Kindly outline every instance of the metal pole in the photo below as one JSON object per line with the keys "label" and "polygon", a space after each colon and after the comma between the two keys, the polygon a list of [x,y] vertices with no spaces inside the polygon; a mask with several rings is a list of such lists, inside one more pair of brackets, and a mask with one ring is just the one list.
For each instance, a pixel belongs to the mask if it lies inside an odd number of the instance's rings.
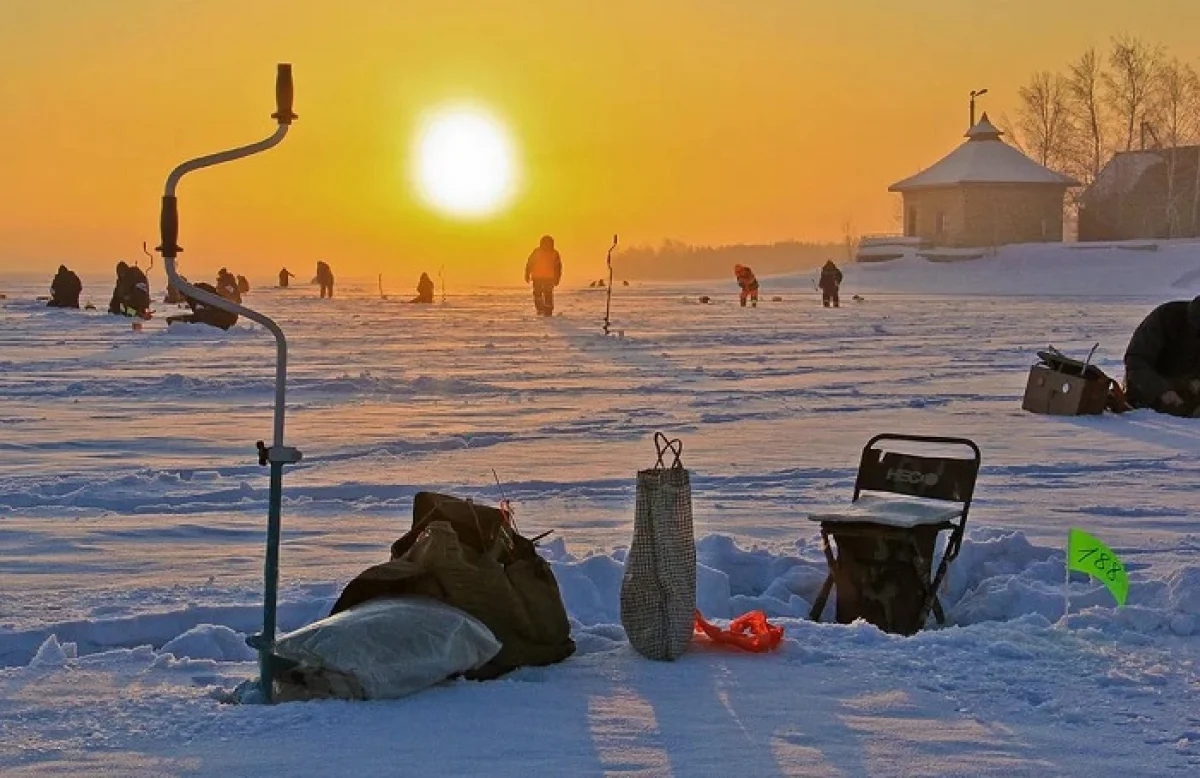
{"label": "metal pole", "polygon": [[274,648],[277,606],[278,571],[283,465],[300,461],[301,451],[284,446],[287,351],[286,336],[272,319],[256,311],[195,287],[177,274],[176,258],[182,248],[177,245],[179,219],[175,191],[182,177],[192,171],[246,157],[272,148],[282,141],[296,117],[292,110],[293,88],[290,63],[277,66],[276,91],[277,110],[272,116],[280,125],[271,136],[259,142],[190,160],[176,167],[169,175],[165,187],[160,218],[161,245],[156,248],[162,254],[168,280],[182,295],[216,308],[241,315],[266,327],[276,339],[276,380],[272,446],[266,447],[261,440],[257,444],[260,465],[270,465],[267,541],[264,568],[263,632],[248,639],[248,643],[259,651],[260,668],[259,687],[265,701],[271,702],[273,684],[271,660]]}

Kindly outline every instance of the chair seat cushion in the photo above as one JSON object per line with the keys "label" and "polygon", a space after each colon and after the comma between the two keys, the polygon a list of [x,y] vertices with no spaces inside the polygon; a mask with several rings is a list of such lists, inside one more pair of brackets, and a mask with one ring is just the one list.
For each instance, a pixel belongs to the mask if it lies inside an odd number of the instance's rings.
{"label": "chair seat cushion", "polygon": [[893,494],[880,494],[862,493],[858,500],[846,507],[833,511],[810,514],[809,519],[816,522],[847,523],[873,523],[895,527],[906,528],[928,525],[945,524],[955,520],[962,514],[962,504],[909,497]]}

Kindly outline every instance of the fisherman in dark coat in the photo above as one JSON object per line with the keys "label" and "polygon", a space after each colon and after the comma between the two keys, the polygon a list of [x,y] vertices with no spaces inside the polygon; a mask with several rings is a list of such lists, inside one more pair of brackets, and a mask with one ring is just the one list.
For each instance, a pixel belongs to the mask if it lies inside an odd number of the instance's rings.
{"label": "fisherman in dark coat", "polygon": [[421,304],[432,304],[434,301],[434,294],[435,286],[428,274],[423,272],[420,277],[417,289],[418,295],[410,302]]}
{"label": "fisherman in dark coat", "polygon": [[843,272],[829,259],[822,268],[818,284],[822,292],[823,307],[830,307],[831,303],[833,307],[840,307],[839,289],[843,279]]}
{"label": "fisherman in dark coat", "polygon": [[72,308],[79,309],[79,298],[82,291],[82,284],[77,274],[71,271],[64,265],[60,265],[51,285],[51,297],[47,307]]}
{"label": "fisherman in dark coat", "polygon": [[1134,408],[1146,408],[1178,416],[1200,416],[1200,296],[1190,301],[1170,301],[1155,308],[1135,330],[1124,357],[1126,370],[1127,400]]}
{"label": "fisherman in dark coat", "polygon": [[135,266],[131,267],[121,260],[116,267],[117,278],[109,308],[109,314],[150,319],[149,309],[151,304],[148,280],[144,272]]}
{"label": "fisherman in dark coat", "polygon": [[[237,314],[213,306],[188,296],[185,301],[193,313],[189,315],[167,317],[167,325],[178,323],[201,323],[227,330],[237,322],[238,318]],[[216,288],[206,283],[196,283],[196,288],[219,296]]]}
{"label": "fisherman in dark coat", "polygon": [[316,281],[320,286],[320,298],[333,298],[334,284],[334,276],[330,267],[325,261],[317,261],[316,268]]}
{"label": "fisherman in dark coat", "polygon": [[528,257],[524,275],[526,284],[532,282],[533,296],[537,314],[541,316],[552,316],[554,307],[554,289],[561,281],[563,267],[560,253],[556,250],[553,237],[545,234],[540,240],[538,248],[534,249]]}
{"label": "fisherman in dark coat", "polygon": [[215,287],[217,294],[226,299],[239,304],[242,302],[242,293],[237,281],[237,277],[225,268],[220,268],[218,272]]}

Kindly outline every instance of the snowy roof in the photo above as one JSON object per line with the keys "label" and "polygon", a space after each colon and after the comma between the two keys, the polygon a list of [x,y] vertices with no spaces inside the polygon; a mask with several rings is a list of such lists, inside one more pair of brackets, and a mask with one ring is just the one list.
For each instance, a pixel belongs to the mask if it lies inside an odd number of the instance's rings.
{"label": "snowy roof", "polygon": [[1118,152],[1100,171],[1093,182],[1083,194],[1080,200],[1087,202],[1103,199],[1110,196],[1127,193],[1132,190],[1149,170],[1158,165],[1165,164],[1160,152],[1139,150],[1138,151]]}
{"label": "snowy roof", "polygon": [[1078,181],[1048,168],[1031,159],[1015,148],[1000,140],[1001,131],[992,124],[986,114],[964,135],[969,139],[940,161],[921,172],[891,185],[889,191],[903,192],[908,190],[974,183],[1015,183],[1052,185],[1066,187],[1079,185]]}
{"label": "snowy roof", "polygon": [[963,135],[969,139],[988,140],[998,140],[999,136],[1004,133],[991,123],[985,112],[980,120]]}
{"label": "snowy roof", "polygon": [[1189,181],[1194,174],[1195,165],[1200,164],[1200,145],[1187,145],[1174,147],[1125,151],[1116,152],[1106,165],[1102,168],[1091,185],[1081,195],[1081,201],[1086,204],[1099,202],[1111,197],[1127,194],[1133,191],[1150,171],[1162,166],[1167,166],[1167,171],[1157,180],[1150,184],[1151,188],[1165,188],[1166,172],[1175,171],[1171,174],[1175,176],[1185,175]]}

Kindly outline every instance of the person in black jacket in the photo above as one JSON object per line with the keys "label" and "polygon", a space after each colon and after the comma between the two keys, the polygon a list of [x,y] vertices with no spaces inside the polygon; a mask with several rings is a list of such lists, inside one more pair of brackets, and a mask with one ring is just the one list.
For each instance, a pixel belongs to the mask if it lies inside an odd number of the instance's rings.
{"label": "person in black jacket", "polygon": [[70,308],[79,309],[79,298],[82,291],[82,284],[77,274],[71,271],[64,265],[60,265],[51,285],[51,297],[47,307]]}
{"label": "person in black jacket", "polygon": [[1180,416],[1200,416],[1200,296],[1190,301],[1175,301],[1164,303],[1153,310],[1135,330],[1125,354],[1127,400],[1134,408],[1150,408],[1159,412]]}
{"label": "person in black jacket", "polygon": [[121,315],[146,319],[150,318],[150,296],[148,280],[144,272],[135,266],[131,267],[121,260],[116,267],[117,278],[109,308],[109,314]]}
{"label": "person in black jacket", "polygon": [[431,279],[426,273],[422,273],[417,288],[418,295],[410,301],[413,303],[422,304],[432,304],[434,301],[434,294],[435,286]]}
{"label": "person in black jacket", "polygon": [[[168,325],[179,323],[201,323],[227,330],[237,322],[239,315],[221,309],[188,296],[185,301],[194,313],[187,315],[168,317],[166,321]],[[196,288],[219,296],[216,288],[206,283],[196,283]]]}
{"label": "person in black jacket", "polygon": [[830,307],[831,303],[833,307],[840,307],[839,289],[843,279],[843,272],[829,259],[822,268],[818,285],[822,292],[823,307]]}
{"label": "person in black jacket", "polygon": [[215,287],[218,295],[226,299],[239,304],[242,302],[242,294],[236,276],[228,271],[225,267],[221,267],[218,272]]}
{"label": "person in black jacket", "polygon": [[323,299],[328,298],[332,299],[334,288],[334,277],[330,267],[325,261],[317,261],[316,268],[316,281],[319,285],[320,289],[320,297]]}

